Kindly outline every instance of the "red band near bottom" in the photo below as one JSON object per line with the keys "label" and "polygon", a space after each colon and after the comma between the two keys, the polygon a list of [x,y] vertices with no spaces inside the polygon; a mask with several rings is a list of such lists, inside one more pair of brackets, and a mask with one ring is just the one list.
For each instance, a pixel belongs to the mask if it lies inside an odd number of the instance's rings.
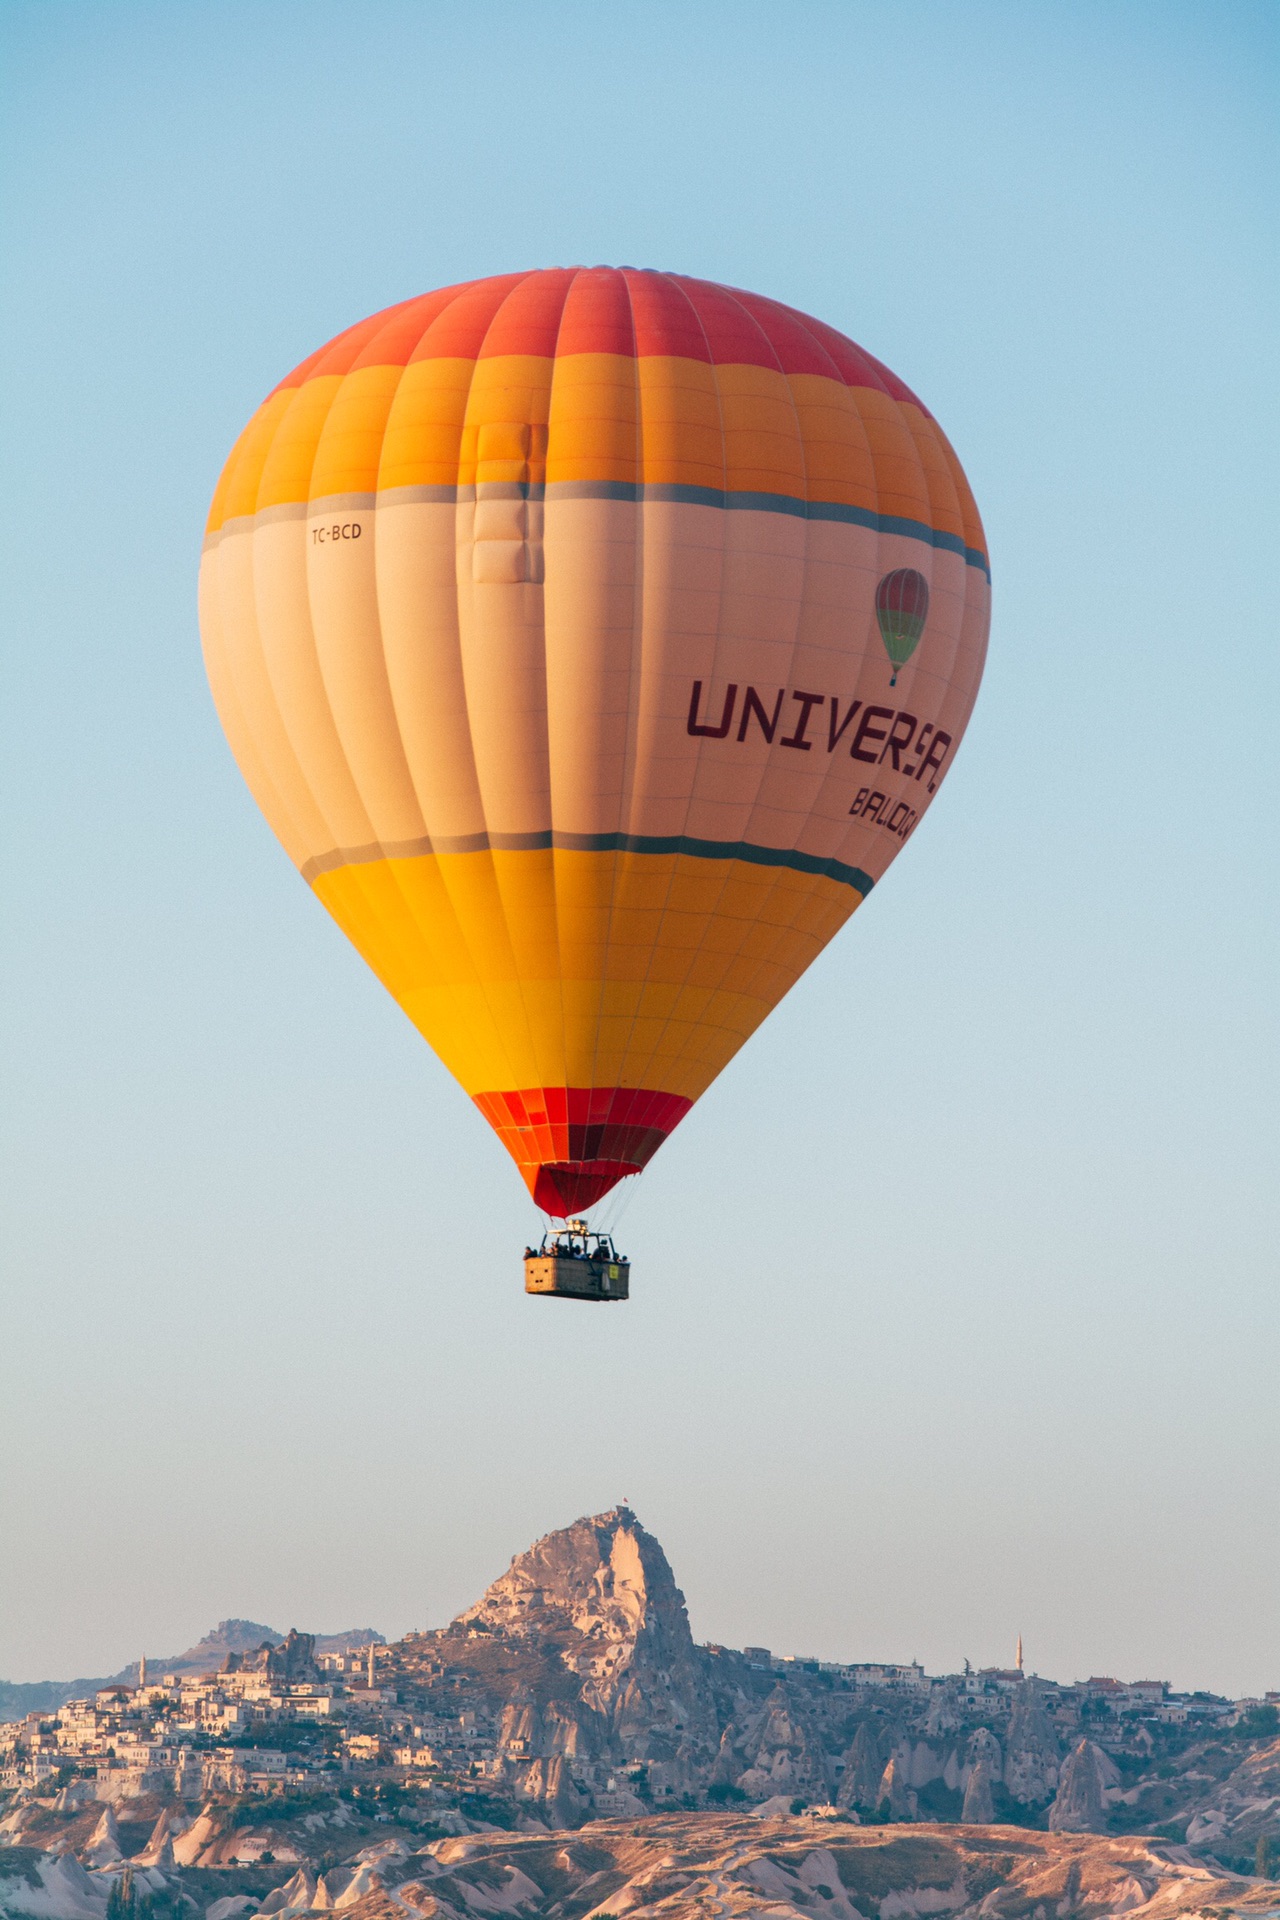
{"label": "red band near bottom", "polygon": [[688,1098],[655,1090],[626,1088],[553,1088],[477,1093],[474,1101],[515,1159],[538,1206],[559,1218],[591,1206],[623,1178],[641,1170],[693,1104]]}

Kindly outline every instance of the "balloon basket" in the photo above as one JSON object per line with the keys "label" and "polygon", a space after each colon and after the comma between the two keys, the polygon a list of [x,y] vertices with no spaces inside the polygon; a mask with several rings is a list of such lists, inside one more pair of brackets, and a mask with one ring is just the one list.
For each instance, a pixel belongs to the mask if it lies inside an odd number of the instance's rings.
{"label": "balloon basket", "polygon": [[616,1253],[610,1235],[589,1230],[583,1221],[574,1220],[564,1228],[547,1232],[539,1248],[525,1248],[525,1292],[532,1295],[592,1302],[620,1302],[629,1298],[630,1261]]}

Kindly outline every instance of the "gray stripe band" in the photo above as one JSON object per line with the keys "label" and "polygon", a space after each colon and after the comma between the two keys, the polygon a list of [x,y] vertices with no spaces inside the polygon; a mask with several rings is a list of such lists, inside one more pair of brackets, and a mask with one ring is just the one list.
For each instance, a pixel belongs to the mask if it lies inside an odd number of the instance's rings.
{"label": "gray stripe band", "polygon": [[520,834],[478,834],[446,838],[425,836],[409,841],[335,850],[307,861],[299,871],[309,884],[322,874],[349,865],[365,864],[385,859],[413,858],[431,854],[465,854],[489,851],[533,851],[553,848],[587,852],[634,852],[646,854],[683,854],[706,859],[734,859],[750,864],[793,870],[847,884],[865,897],[876,883],[863,870],[839,861],[794,850],[768,848],[744,841],[730,842],[701,839],[683,835],[652,836],[623,833],[577,834],[543,830]]}
{"label": "gray stripe band", "polygon": [[240,516],[204,538],[205,549],[217,544],[222,536],[274,520],[319,517],[329,512],[359,511],[413,504],[448,504],[484,498],[526,498],[534,500],[605,500],[629,503],[658,502],[701,506],[728,511],[756,511],[780,513],[793,518],[853,525],[883,534],[915,539],[941,551],[954,552],[990,579],[989,561],[981,550],[967,546],[960,536],[903,516],[880,514],[844,503],[801,500],[790,495],[749,491],[736,492],[689,485],[632,483],[604,481],[550,483],[491,482],[473,486],[409,486],[384,490],[377,494],[349,494],[265,509],[255,516]]}

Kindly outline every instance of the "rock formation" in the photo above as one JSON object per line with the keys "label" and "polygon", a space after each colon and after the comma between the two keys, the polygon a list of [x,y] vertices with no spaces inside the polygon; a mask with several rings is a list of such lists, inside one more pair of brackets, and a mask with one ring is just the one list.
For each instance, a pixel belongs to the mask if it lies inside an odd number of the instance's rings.
{"label": "rock formation", "polygon": [[316,1636],[291,1629],[281,1642],[265,1639],[253,1650],[228,1652],[221,1670],[226,1673],[260,1671],[272,1680],[290,1684],[314,1680],[318,1677],[315,1655]]}
{"label": "rock formation", "polygon": [[966,1746],[963,1774],[966,1783],[973,1771],[980,1767],[985,1769],[989,1781],[998,1781],[1002,1778],[1003,1764],[1000,1743],[992,1731],[986,1727],[979,1727],[970,1736]]}
{"label": "rock formation", "polygon": [[743,1741],[753,1760],[735,1784],[752,1799],[765,1800],[780,1796],[826,1801],[830,1794],[830,1773],[820,1738],[807,1711],[782,1682],[777,1683]]}
{"label": "rock formation", "polygon": [[719,1729],[689,1628],[685,1604],[660,1545],[624,1506],[546,1536],[521,1556],[452,1627],[450,1634],[482,1634],[554,1647],[562,1669],[577,1679],[576,1699],[512,1701],[521,1710],[504,1721],[504,1743],[513,1757],[599,1752],[611,1760],[654,1765],[679,1782],[692,1754],[709,1764],[719,1743]]}
{"label": "rock formation", "polygon": [[992,1787],[992,1773],[988,1760],[983,1756],[976,1763],[970,1772],[965,1790],[960,1823],[967,1825],[984,1825],[992,1823],[995,1817]]}
{"label": "rock formation", "polygon": [[1058,1739],[1043,1705],[1038,1687],[1034,1681],[1027,1681],[1011,1713],[1007,1734],[1004,1778],[1010,1797],[1024,1805],[1039,1805],[1048,1800],[1055,1790],[1058,1782],[1059,1750]]}
{"label": "rock formation", "polygon": [[890,1818],[895,1821],[913,1820],[916,1809],[916,1797],[909,1784],[905,1767],[900,1756],[895,1754],[885,1768],[877,1792],[877,1805],[879,1809],[887,1809]]}
{"label": "rock formation", "polygon": [[96,1868],[101,1868],[120,1862],[123,1858],[120,1832],[114,1812],[108,1804],[105,1808],[91,1835],[83,1856],[84,1864]]}
{"label": "rock formation", "polygon": [[961,1723],[958,1698],[954,1686],[947,1685],[932,1690],[925,1726],[925,1734],[932,1740],[939,1740],[958,1729]]}
{"label": "rock formation", "polygon": [[170,1813],[166,1808],[158,1816],[146,1846],[141,1853],[133,1857],[133,1863],[138,1866],[155,1867],[162,1871],[175,1865],[174,1844]]}
{"label": "rock formation", "polygon": [[873,1721],[863,1721],[846,1753],[837,1796],[837,1805],[867,1811],[876,1810],[885,1761],[881,1738]]}
{"label": "rock formation", "polygon": [[1105,1827],[1103,1792],[1105,1787],[1116,1783],[1119,1777],[1113,1762],[1091,1741],[1082,1738],[1061,1769],[1058,1790],[1049,1814],[1049,1829],[1055,1832],[1102,1832]]}
{"label": "rock formation", "polygon": [[706,1675],[704,1658],[692,1641],[685,1604],[660,1545],[624,1506],[547,1535],[522,1555],[443,1634],[432,1637],[431,1654],[513,1675],[500,1715],[497,1746],[517,1795],[536,1801],[553,1822],[582,1801],[565,1767],[540,1763],[595,1760],[604,1768],[642,1770],[650,1795],[671,1800],[706,1780],[721,1744],[721,1725]]}

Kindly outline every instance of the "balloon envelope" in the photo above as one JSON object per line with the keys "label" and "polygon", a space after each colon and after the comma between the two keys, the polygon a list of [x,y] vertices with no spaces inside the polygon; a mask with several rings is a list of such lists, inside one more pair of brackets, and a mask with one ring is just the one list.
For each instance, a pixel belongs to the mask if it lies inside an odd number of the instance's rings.
{"label": "balloon envelope", "polygon": [[886,575],[878,584],[875,601],[877,621],[884,646],[895,671],[891,684],[896,684],[896,672],[909,660],[923,634],[929,607],[929,588],[924,576],[915,568],[898,568]]}
{"label": "balloon envelope", "polygon": [[[509,274],[424,295],[362,321],[305,361],[263,402],[230,454],[210,512],[201,573],[201,626],[211,688],[234,754],[269,823],[318,897],[498,1132],[542,1208],[563,1216],[589,1205],[645,1162],[875,884],[917,825],[955,756],[983,671],[990,581],[981,523],[957,459],[930,413],[892,373],[832,328],[764,297],[670,274],[595,268]],[[898,646],[901,687],[886,691],[883,648]]]}

